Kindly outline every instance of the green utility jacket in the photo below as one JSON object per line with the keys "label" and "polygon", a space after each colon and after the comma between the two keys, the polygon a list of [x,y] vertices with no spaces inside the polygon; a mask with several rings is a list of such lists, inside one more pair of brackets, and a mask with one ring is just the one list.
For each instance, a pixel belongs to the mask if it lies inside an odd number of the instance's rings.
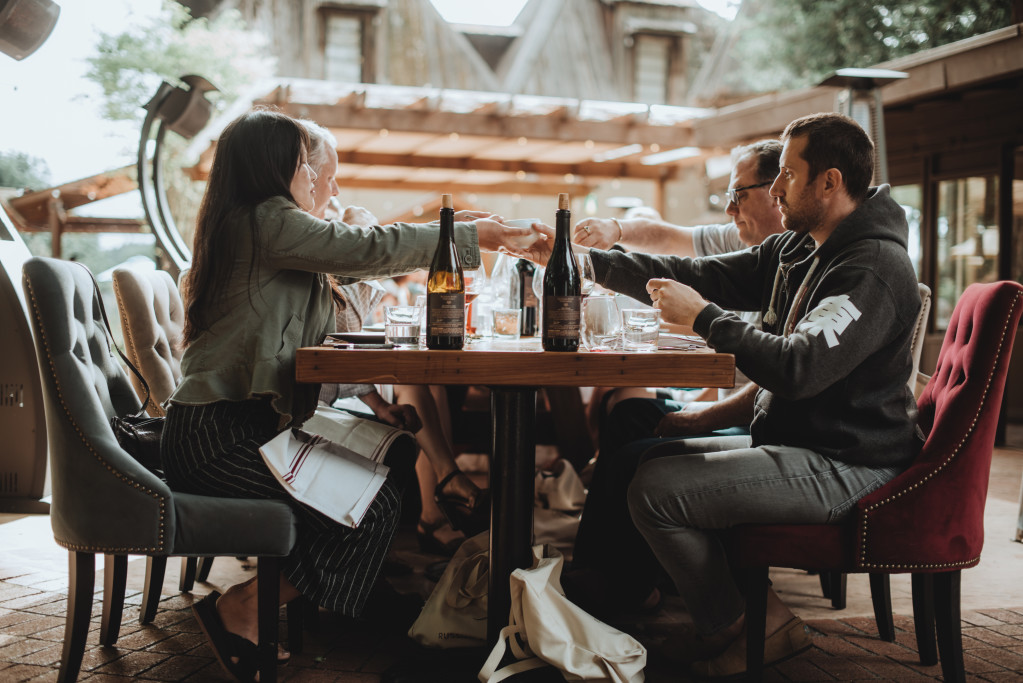
{"label": "green utility jacket", "polygon": [[[319,345],[327,333],[335,331],[335,320],[329,283],[324,273],[338,275],[343,282],[390,277],[429,267],[439,239],[439,224],[397,224],[364,228],[315,218],[281,196],[265,201],[256,208],[261,258],[250,276],[249,268],[252,240],[247,218],[223,226],[237,236],[239,247],[231,278],[208,327],[187,347],[182,358],[182,380],[167,403],[202,405],[224,400],[239,401],[269,395],[280,418],[279,429],[300,424],[314,411],[320,386],[295,383],[295,353],[298,347]],[[477,267],[481,260],[474,223],[456,223],[454,235],[464,267]]]}

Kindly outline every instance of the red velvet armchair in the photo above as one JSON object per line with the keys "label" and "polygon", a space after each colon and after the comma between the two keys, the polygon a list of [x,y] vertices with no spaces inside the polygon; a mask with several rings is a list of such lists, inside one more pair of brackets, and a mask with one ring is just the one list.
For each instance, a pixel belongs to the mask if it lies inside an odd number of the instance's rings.
{"label": "red velvet armchair", "polygon": [[745,571],[747,598],[747,680],[761,680],[768,566],[825,571],[871,573],[871,583],[893,573],[913,573],[913,603],[918,647],[923,664],[935,664],[934,633],[936,624],[944,681],[964,681],[959,598],[961,570],[978,564],[983,543],[983,518],[995,434],[1013,341],[1023,308],[1023,285],[1007,281],[969,286],[955,307],[939,356],[935,373],[920,397],[918,425],[927,438],[917,459],[895,479],[859,501],[850,523],[839,525],[746,525],[735,528],[728,539],[737,567]]}

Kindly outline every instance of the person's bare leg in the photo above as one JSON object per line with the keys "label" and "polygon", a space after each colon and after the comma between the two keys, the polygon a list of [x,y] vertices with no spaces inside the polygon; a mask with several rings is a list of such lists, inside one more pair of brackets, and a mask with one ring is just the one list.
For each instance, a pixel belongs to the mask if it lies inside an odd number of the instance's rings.
{"label": "person's bare leg", "polygon": [[[231,587],[217,600],[216,607],[226,630],[236,634],[254,643],[258,643],[258,581],[254,578]],[[281,574],[280,579],[280,604],[283,605],[300,596],[300,592]]]}
{"label": "person's bare leg", "polygon": [[[426,456],[438,482],[457,469],[454,459],[450,443],[446,438],[441,427],[441,419],[435,402],[431,393],[427,387],[419,385],[394,386],[395,402],[412,405],[419,415],[423,426],[416,436],[422,451]],[[474,500],[480,491],[465,475],[453,478],[444,489],[451,493],[463,496],[468,500]],[[429,496],[424,496],[424,504],[427,499],[433,501],[433,488],[429,488]],[[417,463],[417,475],[421,471]]]}

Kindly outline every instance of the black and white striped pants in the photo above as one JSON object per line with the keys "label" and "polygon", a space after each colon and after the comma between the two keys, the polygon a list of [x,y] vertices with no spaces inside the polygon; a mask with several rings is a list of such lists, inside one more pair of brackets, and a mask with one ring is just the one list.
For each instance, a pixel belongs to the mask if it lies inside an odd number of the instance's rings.
{"label": "black and white striped pants", "polygon": [[201,406],[169,405],[161,443],[161,454],[164,470],[172,489],[193,494],[240,498],[265,498],[285,500],[290,503],[297,516],[297,542],[284,563],[284,575],[302,594],[322,606],[347,616],[359,616],[392,541],[400,515],[401,490],[414,462],[414,451],[389,454],[385,462],[393,469],[367,512],[358,529],[349,528],[290,498],[266,466],[258,448],[277,434],[278,415],[270,406],[269,398],[236,402],[223,401]]}

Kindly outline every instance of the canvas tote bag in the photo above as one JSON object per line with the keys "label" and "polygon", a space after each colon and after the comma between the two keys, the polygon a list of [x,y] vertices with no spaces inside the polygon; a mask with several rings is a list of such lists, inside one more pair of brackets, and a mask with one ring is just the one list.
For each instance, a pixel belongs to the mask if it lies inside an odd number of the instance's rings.
{"label": "canvas tote bag", "polygon": [[[646,649],[630,636],[598,620],[567,599],[560,585],[563,557],[556,550],[536,544],[533,548],[534,561],[531,569],[516,569],[510,577],[511,601],[510,625],[501,630],[501,638],[490,654],[478,676],[481,683],[496,683],[516,674],[547,665],[557,666],[566,680],[609,681],[615,683],[643,683],[646,660]],[[501,669],[497,668],[508,649],[517,661]]]}
{"label": "canvas tote bag", "polygon": [[489,569],[489,530],[465,540],[452,558],[408,634],[414,640],[423,646],[440,648],[479,647],[486,645]]}

